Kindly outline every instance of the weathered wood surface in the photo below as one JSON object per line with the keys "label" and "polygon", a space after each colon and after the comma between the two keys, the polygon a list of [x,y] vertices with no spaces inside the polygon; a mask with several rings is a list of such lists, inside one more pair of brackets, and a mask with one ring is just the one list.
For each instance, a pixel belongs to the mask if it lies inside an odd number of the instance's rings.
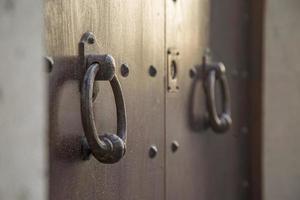
{"label": "weathered wood surface", "polygon": [[[233,0],[224,2],[216,1],[196,1],[190,0],[182,1],[167,1],[166,12],[166,47],[176,47],[180,53],[180,60],[178,72],[180,89],[178,93],[167,93],[166,98],[166,191],[167,199],[177,200],[188,199],[219,199],[234,200],[247,199],[249,186],[248,163],[248,119],[249,115],[247,86],[248,81],[247,48],[247,14],[248,8],[246,2]],[[195,81],[189,77],[189,70],[202,63],[202,58],[206,48],[211,48],[211,53],[214,61],[223,61],[226,67],[231,90],[233,127],[225,134],[217,135],[212,131],[202,130],[199,126],[205,114],[206,108],[201,78]],[[180,146],[178,151],[173,153],[170,147],[173,140],[177,140]]]}
{"label": "weathered wood surface", "polygon": [[[201,0],[176,0],[155,1],[133,0],[127,1],[47,0],[45,6],[46,12],[45,16],[46,26],[45,36],[48,55],[60,57],[50,75],[50,161],[50,197],[55,200],[64,199],[167,199],[178,200],[187,199],[191,200],[208,199],[240,199],[246,197],[248,188],[247,163],[247,106],[247,72],[245,28],[248,22],[244,17],[247,10],[245,5],[235,0],[230,1],[231,8],[215,1]],[[114,56],[118,64],[117,75],[120,77],[119,66],[123,63],[128,63],[130,71],[128,78],[120,78],[124,93],[128,115],[128,150],[126,156],[120,163],[113,165],[105,165],[98,163],[95,159],[85,162],[79,160],[79,139],[83,135],[80,116],[79,80],[83,75],[73,60],[78,54],[77,44],[84,31],[92,31],[96,36],[99,47],[98,53],[108,53]],[[196,82],[189,77],[189,70],[201,64],[204,49],[211,46],[216,61],[223,61],[227,67],[233,99],[232,103],[234,124],[232,130],[224,135],[216,135],[212,132],[198,130],[191,122],[198,123],[198,117],[205,113],[205,105],[201,80]],[[96,120],[99,130],[112,131],[116,130],[113,97],[108,83],[99,82],[100,93],[95,103]],[[167,50],[170,46],[179,49],[178,77],[179,93],[166,93]],[[158,156],[149,160],[148,151],[151,144],[158,146]],[[176,153],[171,152],[170,144],[174,140],[178,141],[180,146]],[[157,76],[149,77],[148,70],[151,64],[157,69]],[[189,107],[193,104],[192,111]]]}
{"label": "weathered wood surface", "polygon": [[[159,0],[151,1],[138,0],[124,1],[108,1],[104,0],[94,1],[70,0],[66,1],[60,0],[48,0],[45,4],[46,13],[45,18],[46,26],[45,36],[48,56],[64,57],[61,61],[57,61],[50,75],[50,120],[51,124],[50,139],[50,196],[52,200],[68,199],[77,200],[112,199],[136,200],[145,199],[164,199],[164,48],[164,2]],[[76,63],[72,63],[72,56],[78,55],[77,46],[81,36],[85,31],[91,31],[95,34],[97,42],[100,47],[97,53],[110,53],[117,61],[117,74],[120,79],[125,99],[128,119],[128,139],[126,156],[119,163],[112,165],[105,165],[100,163],[93,158],[89,161],[79,161],[80,138],[83,134],[80,115],[80,96],[78,88],[79,80],[83,75],[79,73]],[[113,96],[109,83],[99,82],[100,92],[95,104],[96,123],[100,131],[107,131],[114,132],[116,128],[116,120]],[[122,78],[120,74],[120,67],[121,63],[128,63],[130,71],[128,78]],[[148,155],[149,148],[154,143],[160,152],[154,159],[150,159]],[[156,66],[157,72],[156,78],[149,76],[148,69],[150,65]]]}

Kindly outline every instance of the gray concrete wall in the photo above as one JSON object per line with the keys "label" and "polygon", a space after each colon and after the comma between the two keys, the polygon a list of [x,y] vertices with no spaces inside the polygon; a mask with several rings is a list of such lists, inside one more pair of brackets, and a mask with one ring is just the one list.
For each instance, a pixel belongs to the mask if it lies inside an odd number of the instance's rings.
{"label": "gray concrete wall", "polygon": [[46,162],[47,158],[46,127],[46,109],[47,107],[45,99],[46,89],[45,84],[46,76],[43,64],[42,31],[43,27],[42,2],[41,0],[0,0],[0,200],[44,200],[47,196]]}
{"label": "gray concrete wall", "polygon": [[263,195],[265,200],[300,200],[300,61],[300,0],[266,0],[266,17],[265,26],[264,63],[265,69],[264,74],[264,124],[263,147]]}

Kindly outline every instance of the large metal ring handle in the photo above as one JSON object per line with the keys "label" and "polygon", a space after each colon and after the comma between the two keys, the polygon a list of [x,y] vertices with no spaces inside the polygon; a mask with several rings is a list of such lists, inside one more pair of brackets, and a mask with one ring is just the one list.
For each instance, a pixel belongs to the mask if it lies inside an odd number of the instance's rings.
{"label": "large metal ring handle", "polygon": [[[226,132],[231,126],[232,124],[231,112],[230,103],[230,96],[229,87],[225,72],[227,72],[223,63],[216,63],[218,64],[214,64],[210,65],[209,69],[207,69],[206,74],[205,86],[207,102],[209,117],[210,126],[215,132],[220,133]],[[216,103],[215,91],[216,81],[219,80],[221,85],[222,101],[222,113],[218,114]]]}
{"label": "large metal ring handle", "polygon": [[124,156],[126,147],[126,141],[127,129],[126,114],[125,105],[120,84],[116,76],[114,75],[110,82],[113,92],[115,99],[117,114],[117,134],[106,134],[98,135],[95,123],[95,119],[93,109],[93,90],[94,86],[95,78],[97,74],[101,69],[99,63],[94,64],[90,65],[85,74],[82,86],[81,95],[81,110],[83,127],[86,139],[90,149],[95,158],[99,161],[103,163],[113,163],[117,162]]}

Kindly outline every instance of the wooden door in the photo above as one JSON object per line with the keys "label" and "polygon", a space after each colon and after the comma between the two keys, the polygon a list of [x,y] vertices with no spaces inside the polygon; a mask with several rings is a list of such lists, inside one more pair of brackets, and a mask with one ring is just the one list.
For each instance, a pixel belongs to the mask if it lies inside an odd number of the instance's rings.
{"label": "wooden door", "polygon": [[[222,199],[230,200],[247,199],[249,194],[248,155],[248,120],[249,114],[247,96],[248,83],[247,46],[247,20],[248,5],[243,1],[230,0],[225,2],[217,1],[198,0],[170,1],[166,0],[166,48],[175,48],[179,53],[177,61],[177,84],[179,89],[174,92],[166,92],[166,199],[179,200],[185,199],[194,200],[206,199],[217,200]],[[213,61],[225,63],[226,73],[230,86],[233,125],[230,130],[222,134],[217,134],[210,128],[206,130],[205,121],[207,114],[207,104],[203,87],[202,56],[209,53]],[[194,76],[195,71],[198,76]],[[216,95],[220,101],[220,96]]]}
{"label": "wooden door", "polygon": [[[203,199],[239,199],[246,198],[249,184],[247,170],[247,139],[248,135],[247,112],[247,61],[245,56],[247,52],[245,28],[247,24],[244,17],[247,7],[243,1],[231,0],[230,7],[216,1],[200,0],[131,0],[127,1],[115,0],[111,1],[101,0],[45,0],[45,37],[48,56],[53,58],[54,63],[49,73],[50,83],[49,109],[50,113],[50,199],[90,199],[125,200],[144,199],[196,200]],[[110,54],[115,58],[117,65],[116,74],[120,79],[127,110],[128,136],[126,156],[119,162],[114,164],[104,164],[93,158],[84,162],[81,158],[81,139],[84,134],[81,121],[80,100],[80,86],[85,72],[78,63],[78,44],[83,34],[88,31],[92,32],[96,39],[96,46],[93,53],[102,54]],[[229,132],[219,135],[200,126],[207,111],[201,77],[194,78],[195,68],[200,69],[202,65],[202,57],[209,47],[214,59],[225,63],[232,97],[232,110],[233,126]],[[116,132],[116,114],[114,97],[108,82],[98,81],[99,93],[94,103],[97,127],[100,132]],[[122,76],[121,69],[124,64],[128,66],[129,72],[128,76]],[[175,68],[171,61],[176,60]]]}
{"label": "wooden door", "polygon": [[[164,76],[164,2],[159,0],[150,1],[138,0],[123,1],[119,0],[110,1],[102,0],[95,1],[87,0],[46,0],[45,5],[46,12],[45,17],[46,27],[45,34],[47,50],[47,55],[52,57],[54,61],[53,69],[49,74],[50,80],[50,199],[55,200],[70,199],[74,200],[117,199],[129,200],[154,199],[164,199]],[[80,139],[84,134],[82,127],[80,109],[80,95],[79,86],[84,75],[76,63],[78,56],[78,45],[82,34],[90,30],[95,36],[98,47],[95,53],[104,54],[110,54],[115,58],[117,65],[116,74],[120,80],[126,105],[128,126],[127,151],[124,158],[116,164],[102,164],[92,157],[89,161],[80,160]],[[97,127],[100,132],[109,132],[114,133],[116,129],[116,114],[113,94],[108,82],[98,81],[100,92],[94,103],[94,109]],[[128,64],[130,74],[126,77],[122,77],[120,73],[121,64]],[[149,149],[153,144],[159,150],[155,158],[149,158]]]}

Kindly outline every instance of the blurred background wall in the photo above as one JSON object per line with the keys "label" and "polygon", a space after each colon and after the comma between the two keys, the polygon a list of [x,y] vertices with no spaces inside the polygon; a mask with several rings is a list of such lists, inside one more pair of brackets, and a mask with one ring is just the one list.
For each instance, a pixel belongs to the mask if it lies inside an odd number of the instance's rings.
{"label": "blurred background wall", "polygon": [[263,199],[268,200],[300,200],[300,102],[300,64],[299,60],[300,56],[300,0],[267,0],[265,7],[264,46],[264,71],[263,120],[263,148],[262,152],[263,166]]}
{"label": "blurred background wall", "polygon": [[42,0],[0,0],[0,200],[41,200],[46,199],[47,184],[46,171],[47,165],[46,161],[47,157],[46,128],[46,111],[47,107],[45,95],[47,91],[46,84],[46,77],[44,71],[42,40],[43,19],[42,10]]}

